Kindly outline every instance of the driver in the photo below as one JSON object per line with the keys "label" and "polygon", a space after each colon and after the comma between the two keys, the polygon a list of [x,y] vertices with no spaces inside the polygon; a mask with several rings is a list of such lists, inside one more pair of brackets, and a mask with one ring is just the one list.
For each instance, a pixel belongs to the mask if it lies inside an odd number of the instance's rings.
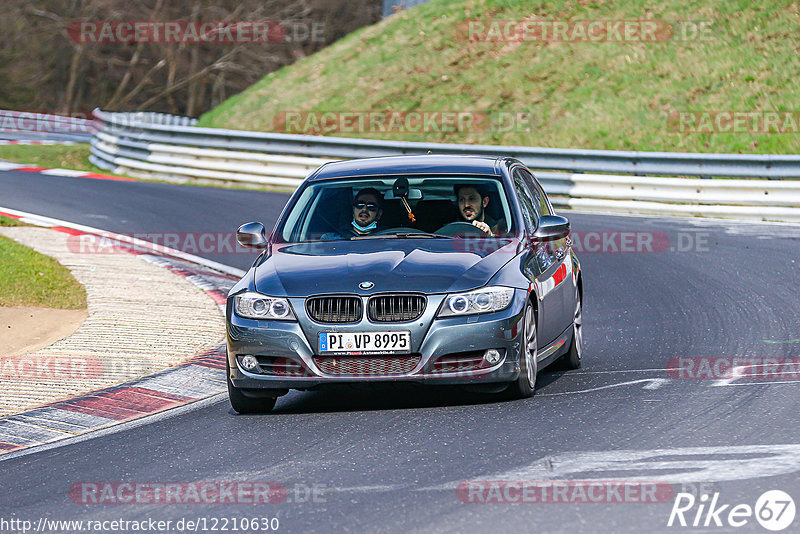
{"label": "driver", "polygon": [[484,211],[489,203],[490,199],[487,191],[481,186],[477,184],[459,184],[453,187],[457,198],[458,211],[464,221],[473,225],[493,237],[505,232],[505,223],[496,221]]}
{"label": "driver", "polygon": [[328,232],[321,237],[322,240],[348,238],[356,236],[362,236],[370,234],[378,228],[378,223],[383,214],[383,196],[377,189],[369,187],[359,191],[352,204],[352,214],[353,218],[350,224],[340,228],[334,232]]}

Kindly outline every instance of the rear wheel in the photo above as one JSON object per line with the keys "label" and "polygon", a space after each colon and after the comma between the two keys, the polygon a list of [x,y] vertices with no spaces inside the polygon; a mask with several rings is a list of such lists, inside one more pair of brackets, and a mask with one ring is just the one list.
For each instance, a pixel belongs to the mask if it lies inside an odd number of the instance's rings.
{"label": "rear wheel", "polygon": [[533,311],[533,306],[528,302],[523,313],[522,325],[522,344],[520,358],[520,373],[518,379],[510,384],[505,392],[507,397],[515,399],[531,397],[534,393],[535,389],[536,378],[538,370],[537,359],[537,343],[535,317]]}
{"label": "rear wheel", "polygon": [[580,368],[583,348],[582,321],[582,305],[580,292],[577,292],[576,307],[574,312],[573,327],[573,334],[571,344],[569,349],[562,359],[564,367],[568,369],[576,369]]}
{"label": "rear wheel", "polygon": [[230,366],[226,357],[226,379],[229,398],[231,405],[235,411],[241,414],[264,413],[271,411],[277,402],[277,397],[266,396],[262,397],[253,397],[245,396],[242,391],[234,386],[230,378]]}

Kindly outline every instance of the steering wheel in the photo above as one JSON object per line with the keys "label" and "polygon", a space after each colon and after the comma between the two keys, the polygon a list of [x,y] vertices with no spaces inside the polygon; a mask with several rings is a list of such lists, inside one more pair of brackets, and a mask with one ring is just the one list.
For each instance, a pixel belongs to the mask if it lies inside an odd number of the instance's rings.
{"label": "steering wheel", "polygon": [[457,221],[445,225],[434,232],[434,233],[448,236],[457,236],[461,237],[466,236],[471,236],[490,237],[487,233],[480,229],[470,223],[461,221]]}

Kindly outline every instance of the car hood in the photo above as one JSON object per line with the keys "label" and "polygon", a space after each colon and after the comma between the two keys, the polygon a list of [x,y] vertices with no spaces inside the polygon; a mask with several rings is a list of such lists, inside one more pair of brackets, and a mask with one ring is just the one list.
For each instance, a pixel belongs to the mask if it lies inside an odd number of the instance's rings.
{"label": "car hood", "polygon": [[[496,272],[516,255],[517,240],[513,238],[496,239],[374,239],[350,241],[317,242],[301,244],[275,245],[271,255],[256,268],[255,279],[256,291],[269,295],[299,297],[322,293],[352,293],[367,294],[391,291],[417,291],[427,293],[438,293],[469,290],[486,284]],[[359,284],[366,281],[372,282],[374,286],[366,291],[359,289]]]}

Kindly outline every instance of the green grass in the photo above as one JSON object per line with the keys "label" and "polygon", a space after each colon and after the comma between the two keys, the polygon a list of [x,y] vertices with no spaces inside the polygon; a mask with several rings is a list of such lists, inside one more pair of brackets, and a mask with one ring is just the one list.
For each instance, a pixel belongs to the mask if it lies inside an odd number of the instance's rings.
{"label": "green grass", "polygon": [[0,215],[0,227],[9,227],[30,226],[24,223],[23,223],[16,219]]}
{"label": "green grass", "polygon": [[[86,309],[86,290],[74,278],[69,270],[52,258],[38,253],[3,236],[0,236],[0,307],[23,306],[32,306],[61,309]],[[0,216],[0,226],[13,226],[20,225],[15,220]]]}
{"label": "green grass", "polygon": [[90,163],[88,158],[91,153],[87,142],[73,145],[0,145],[0,159],[18,163],[28,164],[44,168],[59,168],[83,171],[114,176],[127,177],[123,175],[113,174]]}
{"label": "green grass", "polygon": [[[532,127],[505,131],[396,133],[392,134],[334,133],[330,135],[418,141],[494,144],[598,149],[756,153],[799,153],[800,133],[689,133],[676,131],[670,114],[681,111],[783,111],[800,109],[798,34],[800,7],[791,0],[752,3],[744,0],[721,0],[713,3],[689,0],[606,2],[602,0],[565,1],[493,0],[436,0],[357,31],[317,53],[273,73],[201,117],[200,126],[273,132],[273,120],[285,111],[454,111],[526,113]],[[481,19],[519,20],[527,18],[562,21],[651,19],[669,21],[711,21],[710,40],[672,39],[656,43],[606,42],[469,42],[465,37],[468,20]]]}

